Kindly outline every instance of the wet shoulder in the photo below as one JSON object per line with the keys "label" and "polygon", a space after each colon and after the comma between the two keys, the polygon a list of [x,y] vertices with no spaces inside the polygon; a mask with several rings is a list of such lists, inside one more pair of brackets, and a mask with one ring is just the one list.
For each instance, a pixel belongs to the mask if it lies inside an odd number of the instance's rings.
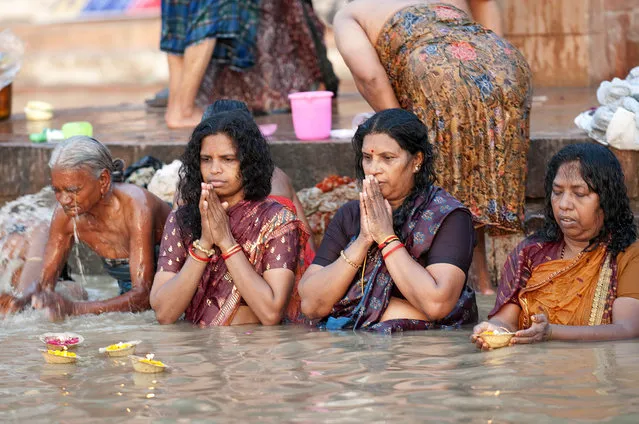
{"label": "wet shoulder", "polygon": [[164,205],[168,206],[168,204],[154,194],[143,188],[134,184],[124,183],[116,183],[113,187],[114,192],[123,203],[124,203],[125,207],[136,207],[150,210],[154,209],[159,205]]}
{"label": "wet shoulder", "polygon": [[387,23],[391,21],[398,12],[407,7],[420,3],[419,1],[413,0],[406,1],[384,0],[375,2],[375,7],[371,8],[371,4],[370,0],[355,0],[341,8],[339,14],[346,19],[350,18],[356,21],[366,34],[371,43],[375,45],[380,33]]}

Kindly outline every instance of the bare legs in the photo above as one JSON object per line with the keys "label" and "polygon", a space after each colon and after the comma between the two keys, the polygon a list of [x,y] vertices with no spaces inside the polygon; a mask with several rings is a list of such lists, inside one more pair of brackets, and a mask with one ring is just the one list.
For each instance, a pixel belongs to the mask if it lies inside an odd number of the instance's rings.
{"label": "bare legs", "polygon": [[481,227],[476,230],[477,238],[477,244],[474,250],[472,268],[474,268],[474,272],[476,279],[474,288],[478,293],[487,295],[495,293],[491,286],[490,276],[488,270],[485,241],[485,227]]}
{"label": "bare legs", "polygon": [[183,56],[168,54],[169,76],[169,96],[165,120],[169,128],[190,128],[195,126],[200,122],[203,111],[195,105],[195,99],[205,72],[209,64],[217,40],[213,38],[204,40],[200,43],[188,47]]}

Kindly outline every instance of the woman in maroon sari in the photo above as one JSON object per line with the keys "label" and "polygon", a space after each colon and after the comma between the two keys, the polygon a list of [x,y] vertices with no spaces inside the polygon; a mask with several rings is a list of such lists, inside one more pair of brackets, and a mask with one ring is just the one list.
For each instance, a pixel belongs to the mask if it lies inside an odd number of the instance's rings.
{"label": "woman in maroon sari", "polygon": [[474,232],[471,214],[463,205],[444,190],[433,185],[432,147],[428,142],[428,129],[413,113],[398,109],[389,109],[376,114],[358,128],[353,140],[357,163],[356,173],[363,186],[359,201],[349,202],[339,209],[329,226],[314,261],[300,283],[302,310],[309,318],[320,318],[327,329],[368,329],[387,332],[461,326],[478,320],[474,292],[466,283],[474,245]]}
{"label": "woman in maroon sari", "polygon": [[279,324],[285,316],[292,320],[298,319],[299,301],[294,287],[305,268],[303,253],[308,234],[299,220],[292,211],[267,197],[271,189],[271,178],[274,167],[267,143],[251,116],[241,111],[219,112],[203,121],[195,128],[182,159],[179,188],[182,201],[180,208],[169,215],[164,231],[156,275],[151,293],[151,303],[160,324],[174,323],[184,313],[187,320],[201,326],[259,323],[266,325]]}

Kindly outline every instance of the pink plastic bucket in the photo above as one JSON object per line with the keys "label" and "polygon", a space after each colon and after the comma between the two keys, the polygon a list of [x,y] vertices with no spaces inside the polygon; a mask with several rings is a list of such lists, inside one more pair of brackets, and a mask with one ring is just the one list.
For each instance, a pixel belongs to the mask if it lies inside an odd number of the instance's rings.
{"label": "pink plastic bucket", "polygon": [[291,103],[292,115],[294,130],[297,137],[301,140],[320,140],[328,138],[330,134],[332,122],[332,101],[333,93],[329,91],[314,91],[310,92],[301,92],[289,94],[288,97]]}

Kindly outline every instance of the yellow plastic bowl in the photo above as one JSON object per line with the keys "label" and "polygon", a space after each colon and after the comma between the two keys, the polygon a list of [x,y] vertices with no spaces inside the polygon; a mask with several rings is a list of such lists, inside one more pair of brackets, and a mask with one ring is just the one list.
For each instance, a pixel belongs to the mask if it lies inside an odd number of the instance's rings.
{"label": "yellow plastic bowl", "polygon": [[135,353],[136,347],[140,342],[139,340],[121,343],[113,344],[103,348],[98,349],[100,353],[104,353],[111,357],[121,357],[130,355]]}
{"label": "yellow plastic bowl", "polygon": [[152,360],[148,360],[145,358],[135,356],[131,356],[133,367],[135,371],[143,373],[160,373],[166,370],[167,366],[159,361]]}
{"label": "yellow plastic bowl", "polygon": [[66,364],[75,363],[79,357],[73,353],[68,351],[52,350],[43,351],[45,350],[41,351],[46,362],[52,364]]}
{"label": "yellow plastic bowl", "polygon": [[491,331],[487,331],[480,334],[479,336],[489,347],[493,349],[500,348],[507,346],[515,333],[509,332],[503,332],[495,333]]}
{"label": "yellow plastic bowl", "polygon": [[136,347],[135,345],[130,345],[129,347],[112,350],[108,350],[107,349],[106,354],[111,357],[118,357],[127,356],[135,353]]}

